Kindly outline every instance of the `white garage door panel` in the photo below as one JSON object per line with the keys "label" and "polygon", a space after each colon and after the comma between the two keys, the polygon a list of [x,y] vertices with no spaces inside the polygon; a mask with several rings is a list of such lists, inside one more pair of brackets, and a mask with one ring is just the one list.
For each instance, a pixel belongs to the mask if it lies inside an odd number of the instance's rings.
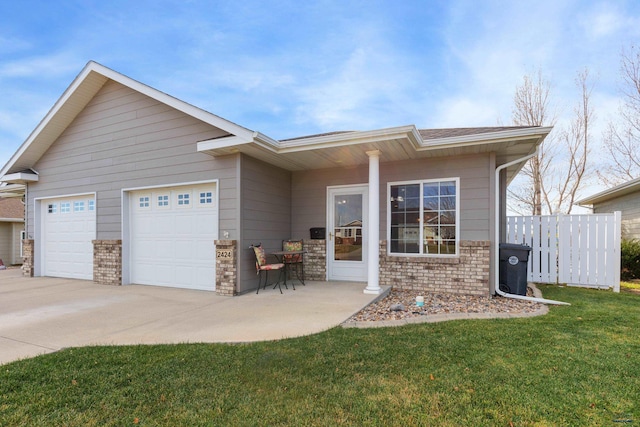
{"label": "white garage door panel", "polygon": [[[215,247],[214,242],[218,237],[218,218],[216,202],[216,184],[202,184],[204,185],[172,187],[130,192],[130,217],[131,283],[209,290],[215,290]],[[211,193],[212,197],[200,199],[200,193]]]}
{"label": "white garage door panel", "polygon": [[93,243],[96,233],[96,220],[94,199],[94,195],[91,195],[41,200],[42,238],[42,256],[43,276],[49,276],[93,280]]}

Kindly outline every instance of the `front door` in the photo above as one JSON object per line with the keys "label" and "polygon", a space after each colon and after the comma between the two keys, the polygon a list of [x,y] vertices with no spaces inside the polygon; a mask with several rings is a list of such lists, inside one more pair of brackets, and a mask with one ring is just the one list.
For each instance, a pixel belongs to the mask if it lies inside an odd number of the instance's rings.
{"label": "front door", "polygon": [[329,280],[361,281],[367,281],[367,227],[368,187],[360,185],[358,186],[351,186],[329,187],[328,192],[328,224],[327,257],[328,263],[327,267]]}

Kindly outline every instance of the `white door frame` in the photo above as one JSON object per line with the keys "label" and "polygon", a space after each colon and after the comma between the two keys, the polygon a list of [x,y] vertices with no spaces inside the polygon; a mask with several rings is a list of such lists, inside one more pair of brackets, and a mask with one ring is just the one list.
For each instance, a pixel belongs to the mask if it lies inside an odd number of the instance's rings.
{"label": "white door frame", "polygon": [[[368,214],[368,183],[351,185],[331,186],[327,187],[327,242],[326,247],[327,253],[326,258],[327,280],[339,280],[363,282],[367,282],[368,266]],[[334,261],[335,241],[334,231],[335,227],[334,220],[334,212],[335,208],[334,201],[335,195],[362,194],[362,261]]]}

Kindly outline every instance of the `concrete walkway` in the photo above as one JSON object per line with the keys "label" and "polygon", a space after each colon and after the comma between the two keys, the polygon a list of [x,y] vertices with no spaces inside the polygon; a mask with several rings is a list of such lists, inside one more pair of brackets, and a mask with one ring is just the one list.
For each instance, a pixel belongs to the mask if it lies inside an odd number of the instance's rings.
{"label": "concrete walkway", "polygon": [[218,296],[211,292],[136,285],[115,287],[94,284],[89,281],[52,278],[23,278],[19,269],[0,270],[0,364],[69,347],[96,345],[109,345],[212,342],[241,342],[273,340],[317,333],[340,324],[379,296],[363,294],[365,284],[342,282],[307,282],[307,286],[297,286],[295,292],[290,288],[281,295],[277,288],[233,297]]}

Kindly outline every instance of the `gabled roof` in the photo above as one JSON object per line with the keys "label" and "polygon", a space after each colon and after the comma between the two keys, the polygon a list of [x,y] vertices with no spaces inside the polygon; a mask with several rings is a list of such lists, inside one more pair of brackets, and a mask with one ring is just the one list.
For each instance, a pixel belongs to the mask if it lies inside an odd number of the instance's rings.
{"label": "gabled roof", "polygon": [[43,119],[7,163],[0,171],[0,181],[7,174],[19,173],[32,168],[41,157],[103,86],[108,80],[112,80],[148,96],[211,125],[223,130],[237,137],[241,140],[252,140],[255,132],[210,113],[139,82],[90,60],[66,90]]}
{"label": "gabled roof", "polygon": [[631,180],[619,185],[580,200],[575,203],[577,205],[586,206],[590,206],[633,193],[638,192],[640,193],[640,178]]}
{"label": "gabled roof", "polygon": [[[454,156],[492,152],[496,153],[496,166],[533,154],[538,146],[550,131],[551,127],[498,127],[419,130],[413,125],[363,131],[333,132],[279,141],[231,122],[157,90],[94,62],[90,61],[84,68],[5,166],[0,171],[0,181],[19,184],[38,181],[38,172],[31,169],[49,148],[93,98],[108,80],[112,80],[226,132],[226,136],[198,142],[196,150],[216,157],[239,153],[243,153],[290,171],[363,165],[368,164],[368,151],[380,151],[380,162],[395,161],[443,156]],[[520,163],[508,167],[507,180],[511,179],[524,164]]]}
{"label": "gabled roof", "polygon": [[0,221],[5,222],[9,221],[16,222],[24,222],[24,205],[20,199],[16,198],[0,198]]}

